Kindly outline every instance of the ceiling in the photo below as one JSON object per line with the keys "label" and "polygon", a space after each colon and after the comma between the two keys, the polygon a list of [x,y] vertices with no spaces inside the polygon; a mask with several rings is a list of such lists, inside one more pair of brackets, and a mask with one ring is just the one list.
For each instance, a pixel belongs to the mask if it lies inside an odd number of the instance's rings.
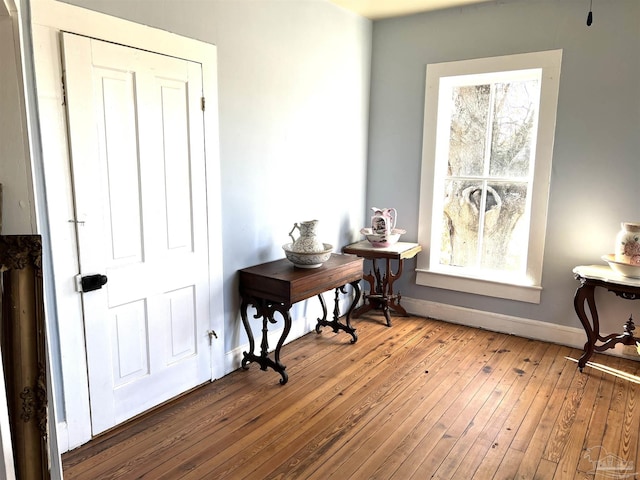
{"label": "ceiling", "polygon": [[362,16],[373,20],[412,14],[422,12],[485,2],[490,0],[330,0],[331,2],[356,13]]}

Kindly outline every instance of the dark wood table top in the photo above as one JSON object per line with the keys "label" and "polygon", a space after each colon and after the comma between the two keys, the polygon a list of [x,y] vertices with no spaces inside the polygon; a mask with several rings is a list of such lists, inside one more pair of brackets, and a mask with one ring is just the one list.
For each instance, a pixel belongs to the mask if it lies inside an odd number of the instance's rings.
{"label": "dark wood table top", "polygon": [[255,297],[290,305],[322,293],[361,279],[363,270],[363,259],[352,255],[334,254],[320,267],[308,269],[296,267],[286,258],[246,268],[240,270],[240,292],[242,296]]}

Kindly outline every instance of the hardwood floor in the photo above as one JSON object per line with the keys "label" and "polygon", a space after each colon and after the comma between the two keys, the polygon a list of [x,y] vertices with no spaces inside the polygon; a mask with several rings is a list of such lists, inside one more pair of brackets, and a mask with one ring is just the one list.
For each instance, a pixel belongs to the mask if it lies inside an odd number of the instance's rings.
{"label": "hardwood floor", "polygon": [[[639,455],[640,408],[636,407],[639,385],[588,367],[582,373],[565,356],[577,359],[581,352],[567,347],[415,317],[394,319],[391,329],[383,325],[384,317],[374,313],[354,321],[360,340],[350,345],[348,335],[324,330],[321,335],[311,333],[283,347],[282,358],[289,374],[289,384],[279,385],[280,374],[251,365],[248,371],[238,370],[126,424],[63,456],[64,479],[422,479],[556,479],[637,478]],[[590,360],[637,375],[640,362],[597,354]]]}

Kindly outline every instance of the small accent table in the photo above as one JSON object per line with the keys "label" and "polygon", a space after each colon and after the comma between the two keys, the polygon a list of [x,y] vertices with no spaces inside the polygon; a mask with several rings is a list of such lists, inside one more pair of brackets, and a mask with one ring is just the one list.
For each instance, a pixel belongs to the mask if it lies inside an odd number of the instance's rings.
{"label": "small accent table", "polygon": [[[249,340],[249,352],[243,352],[242,369],[248,369],[247,364],[254,361],[260,365],[262,371],[270,367],[282,375],[280,382],[283,386],[288,380],[287,367],[280,362],[280,352],[291,327],[290,309],[293,304],[318,295],[323,311],[323,317],[317,319],[316,332],[320,334],[322,325],[332,327],[334,332],[342,330],[352,335],[351,343],[358,341],[355,330],[350,323],[350,316],[360,297],[360,288],[359,283],[362,278],[362,270],[363,260],[352,256],[337,254],[332,254],[329,260],[319,267],[311,269],[297,268],[285,258],[240,270],[241,318]],[[284,328],[274,352],[274,361],[268,357],[268,343],[267,336],[269,323],[276,323],[274,316],[278,311],[284,320]],[[255,343],[247,316],[249,305],[253,306],[256,311],[254,318],[263,318],[262,338],[260,355],[254,354]],[[345,286],[351,284],[355,293],[355,297],[350,306],[346,315],[346,324],[339,323],[338,292],[346,293]],[[333,320],[327,320],[327,308],[321,293],[335,289],[335,305],[333,313]]]}
{"label": "small accent table", "polygon": [[[391,326],[390,309],[404,316],[408,316],[406,310],[400,305],[401,295],[393,291],[393,283],[402,276],[404,259],[412,258],[423,249],[418,243],[399,242],[388,247],[374,247],[366,240],[343,247],[343,252],[372,260],[373,269],[363,276],[370,286],[369,293],[364,294],[365,303],[353,312],[353,319],[373,309],[382,310],[385,317],[387,326]],[[377,259],[384,259],[386,263],[386,270],[382,276],[377,265]],[[397,260],[399,266],[395,274],[391,267],[391,260]]]}
{"label": "small accent table", "polygon": [[[614,347],[616,344],[635,345],[640,339],[634,337],[633,332],[635,326],[631,317],[623,326],[624,333],[619,334],[615,333],[603,337],[600,333],[600,328],[594,293],[596,287],[602,287],[624,299],[633,300],[640,299],[640,279],[625,277],[613,271],[610,267],[601,265],[593,265],[589,266],[578,266],[573,269],[574,276],[580,283],[574,297],[574,307],[587,335],[587,341],[584,346],[584,352],[577,363],[581,372],[594,351],[601,352]],[[591,315],[591,323],[585,311],[585,303],[587,304]],[[602,343],[597,345],[597,341]]]}

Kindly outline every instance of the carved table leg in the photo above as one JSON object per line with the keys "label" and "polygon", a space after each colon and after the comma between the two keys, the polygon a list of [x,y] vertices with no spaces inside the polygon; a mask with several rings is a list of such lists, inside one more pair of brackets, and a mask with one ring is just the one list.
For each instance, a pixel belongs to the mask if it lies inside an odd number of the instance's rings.
{"label": "carved table leg", "polygon": [[339,320],[339,292],[346,294],[345,285],[344,285],[335,289],[335,293],[333,317],[331,321],[327,320],[327,309],[322,295],[318,295],[323,309],[323,318],[318,318],[315,330],[319,334],[321,331],[321,326],[330,326],[336,334],[340,329],[350,334],[352,337],[351,343],[355,343],[357,340],[356,330],[350,325],[350,316],[360,297],[360,293],[359,280],[351,283],[355,293],[355,297],[351,304],[346,316],[346,324],[342,324]]}
{"label": "carved table leg", "polygon": [[[594,294],[595,286],[589,285],[583,283],[576,291],[574,298],[574,307],[578,317],[583,326],[587,336],[587,341],[584,346],[584,352],[578,362],[578,366],[581,372],[594,351],[595,345],[599,335],[599,321],[594,298]],[[585,302],[587,303],[591,314],[593,325],[590,323],[585,310]]]}
{"label": "carved table leg", "polygon": [[322,317],[317,319],[317,323],[315,329],[316,333],[320,334],[321,332],[321,326],[324,326],[329,324],[328,320],[327,322],[327,317],[328,311],[323,297],[322,294],[320,294],[317,296],[320,302],[322,309],[323,313]]}
{"label": "carved table leg", "polygon": [[390,309],[403,316],[408,316],[407,312],[400,304],[401,295],[394,293],[393,283],[401,277],[403,270],[403,259],[398,260],[398,269],[396,273],[393,272],[390,258],[386,258],[386,271],[382,275],[374,257],[372,260],[374,269],[362,277],[368,282],[370,287],[369,293],[364,293],[365,303],[354,311],[353,319],[373,309],[382,310],[386,321],[386,325],[390,328],[391,322]]}
{"label": "carved table leg", "polygon": [[255,356],[254,353],[255,344],[253,335],[247,316],[248,307],[251,302],[247,299],[243,297],[240,310],[241,314],[242,322],[248,337],[249,343],[249,352],[243,352],[242,367],[244,369],[248,369],[248,364],[251,360],[251,358]]}
{"label": "carved table leg", "polygon": [[359,281],[355,281],[350,283],[354,290],[355,295],[353,300],[347,312],[346,317],[346,324],[349,329],[351,329],[353,338],[352,343],[355,343],[357,340],[357,336],[354,328],[352,328],[350,321],[351,316],[361,296],[360,283]]}
{"label": "carved table leg", "polygon": [[369,293],[364,295],[364,304],[354,310],[352,314],[352,318],[357,318],[363,314],[375,308],[377,304],[368,299],[375,296],[377,289],[376,282],[376,278],[373,273],[375,272],[379,275],[379,271],[376,272],[376,262],[375,258],[372,259],[373,267],[373,272],[371,269],[368,274],[363,274],[363,280],[367,281],[369,285]]}
{"label": "carved table leg", "polygon": [[[375,309],[382,309],[385,316],[387,326],[390,326],[390,319],[388,309],[388,300],[386,292],[387,276],[386,272],[382,275],[377,265],[376,258],[372,258],[372,270],[367,274],[362,276],[369,284],[369,292],[363,295],[365,303],[354,311],[352,317],[356,318],[369,311]],[[388,265],[389,260],[386,261]]]}
{"label": "carved table leg", "polygon": [[280,352],[283,345],[288,335],[291,328],[292,322],[289,310],[289,308],[283,308],[279,310],[284,319],[284,328],[276,347],[274,354],[275,362],[274,370],[280,373],[282,377],[279,384],[283,385],[287,383],[288,379],[288,375],[285,369],[287,367],[280,362]]}
{"label": "carved table leg", "polygon": [[396,280],[400,278],[403,272],[404,259],[398,259],[398,270],[394,275],[391,269],[390,262],[387,267],[389,272],[388,290],[387,295],[389,299],[389,307],[396,312],[404,316],[408,316],[407,312],[400,304],[401,296],[399,293],[394,295],[393,288],[393,284]]}
{"label": "carved table leg", "polygon": [[[241,309],[241,315],[243,323],[249,339],[249,352],[243,352],[242,368],[247,369],[247,364],[251,362],[259,363],[261,370],[265,370],[269,367],[281,374],[280,384],[285,385],[288,380],[288,375],[286,371],[286,366],[281,363],[280,358],[280,351],[291,328],[292,320],[289,312],[290,306],[284,304],[272,303],[263,299],[251,297],[252,298],[243,298]],[[276,323],[274,316],[274,312],[279,312],[284,320],[284,328],[274,352],[274,361],[268,357],[268,323]],[[254,318],[262,318],[263,322],[261,346],[261,353],[259,356],[254,353],[255,344],[249,323],[247,317],[247,310],[250,303],[255,307],[256,311]]]}

